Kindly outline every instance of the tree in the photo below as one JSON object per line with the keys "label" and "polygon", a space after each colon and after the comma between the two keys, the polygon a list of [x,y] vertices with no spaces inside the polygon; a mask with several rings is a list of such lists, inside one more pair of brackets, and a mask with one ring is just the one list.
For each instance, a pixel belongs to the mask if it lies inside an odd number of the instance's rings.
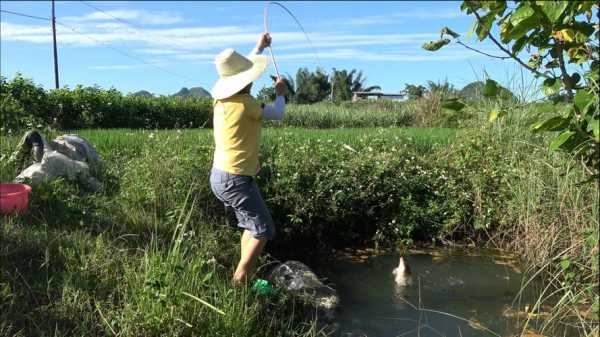
{"label": "tree", "polygon": [[333,98],[338,101],[351,100],[354,92],[359,91],[369,92],[382,89],[378,85],[365,87],[366,78],[363,77],[363,73],[354,69],[349,72],[346,70],[337,71],[334,67],[332,76],[333,88]]}
{"label": "tree", "polygon": [[[503,59],[512,59],[539,78],[544,79],[541,89],[542,93],[549,97],[564,96],[570,107],[560,115],[531,125],[532,132],[559,131],[558,135],[548,144],[551,150],[559,149],[570,152],[581,159],[591,176],[590,181],[600,178],[600,114],[599,110],[600,64],[599,57],[600,47],[598,43],[600,39],[600,14],[597,3],[593,1],[521,1],[509,8],[506,1],[481,1],[465,0],[461,6],[461,10],[475,17],[475,22],[472,30],[480,41],[489,40],[502,52],[502,56],[489,54],[468,46],[460,40],[460,35],[447,27],[442,28],[439,40],[423,44],[424,49],[432,51],[438,50],[452,41],[476,52],[492,57]],[[486,79],[482,94],[487,97],[495,97],[498,93],[498,84],[491,79]],[[490,114],[490,122],[507,113],[506,109],[494,109]],[[522,51],[527,51],[530,56],[528,62],[521,58]],[[495,36],[492,31],[494,24],[499,28],[499,37]],[[456,104],[460,109],[465,104]]]}
{"label": "tree", "polygon": [[427,81],[428,92],[432,94],[436,94],[443,99],[445,99],[452,96],[452,97],[457,96],[458,93],[454,86],[446,80],[442,81],[444,82],[439,82]]}
{"label": "tree", "polygon": [[422,85],[405,84],[405,87],[404,92],[408,98],[409,99],[415,99],[423,97],[427,89]]}
{"label": "tree", "polygon": [[313,103],[321,101],[325,99],[329,96],[331,89],[331,85],[329,81],[329,77],[320,69],[318,69],[314,72],[310,72],[307,68],[301,68],[297,70],[296,79],[296,90],[295,101],[300,104]]}

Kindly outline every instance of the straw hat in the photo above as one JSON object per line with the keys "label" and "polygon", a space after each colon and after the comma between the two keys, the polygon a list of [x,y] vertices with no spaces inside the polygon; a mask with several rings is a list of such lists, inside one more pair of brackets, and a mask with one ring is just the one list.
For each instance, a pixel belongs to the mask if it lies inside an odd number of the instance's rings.
{"label": "straw hat", "polygon": [[241,55],[231,48],[224,50],[216,56],[215,61],[216,68],[220,78],[216,82],[211,91],[211,94],[214,99],[221,99],[229,97],[235,94],[259,77],[266,70],[267,64],[267,57],[260,55],[254,55],[249,59]]}

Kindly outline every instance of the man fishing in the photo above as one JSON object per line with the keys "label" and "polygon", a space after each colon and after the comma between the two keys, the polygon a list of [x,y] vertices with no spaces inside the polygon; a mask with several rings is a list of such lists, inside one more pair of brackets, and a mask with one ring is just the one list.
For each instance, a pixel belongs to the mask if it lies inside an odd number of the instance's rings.
{"label": "man fishing", "polygon": [[260,168],[258,157],[262,119],[281,120],[284,112],[286,87],[281,78],[277,78],[275,85],[276,99],[272,105],[262,105],[250,95],[252,82],[260,77],[267,67],[267,57],[259,54],[272,43],[269,33],[262,33],[259,38],[255,47],[247,59],[229,47],[216,56],[215,63],[219,78],[211,90],[211,94],[214,100],[214,132],[215,148],[210,179],[211,188],[215,196],[229,209],[234,211],[239,227],[244,230],[241,239],[241,257],[233,276],[233,281],[239,283],[247,279],[254,270],[258,259],[268,240],[272,239],[276,233],[273,220],[254,179]]}

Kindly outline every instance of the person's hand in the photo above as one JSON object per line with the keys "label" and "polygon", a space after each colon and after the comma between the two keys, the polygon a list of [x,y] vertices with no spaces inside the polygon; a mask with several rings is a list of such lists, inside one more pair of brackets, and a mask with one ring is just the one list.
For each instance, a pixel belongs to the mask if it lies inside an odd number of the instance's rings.
{"label": "person's hand", "polygon": [[256,48],[260,50],[261,51],[270,46],[271,42],[271,37],[269,33],[262,33],[259,37],[257,41]]}
{"label": "person's hand", "polygon": [[276,82],[275,83],[275,91],[277,96],[285,96],[285,95],[287,92],[287,86],[285,82],[280,78],[277,78]]}

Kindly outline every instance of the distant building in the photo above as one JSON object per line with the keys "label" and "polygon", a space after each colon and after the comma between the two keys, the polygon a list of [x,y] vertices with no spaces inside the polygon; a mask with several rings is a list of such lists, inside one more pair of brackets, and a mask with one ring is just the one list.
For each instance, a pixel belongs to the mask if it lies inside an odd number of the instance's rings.
{"label": "distant building", "polygon": [[389,93],[375,92],[355,91],[357,92],[353,92],[353,94],[352,101],[355,102],[360,100],[367,99],[369,98],[378,100],[383,99],[398,101],[402,100],[405,96],[404,94],[400,93]]}

